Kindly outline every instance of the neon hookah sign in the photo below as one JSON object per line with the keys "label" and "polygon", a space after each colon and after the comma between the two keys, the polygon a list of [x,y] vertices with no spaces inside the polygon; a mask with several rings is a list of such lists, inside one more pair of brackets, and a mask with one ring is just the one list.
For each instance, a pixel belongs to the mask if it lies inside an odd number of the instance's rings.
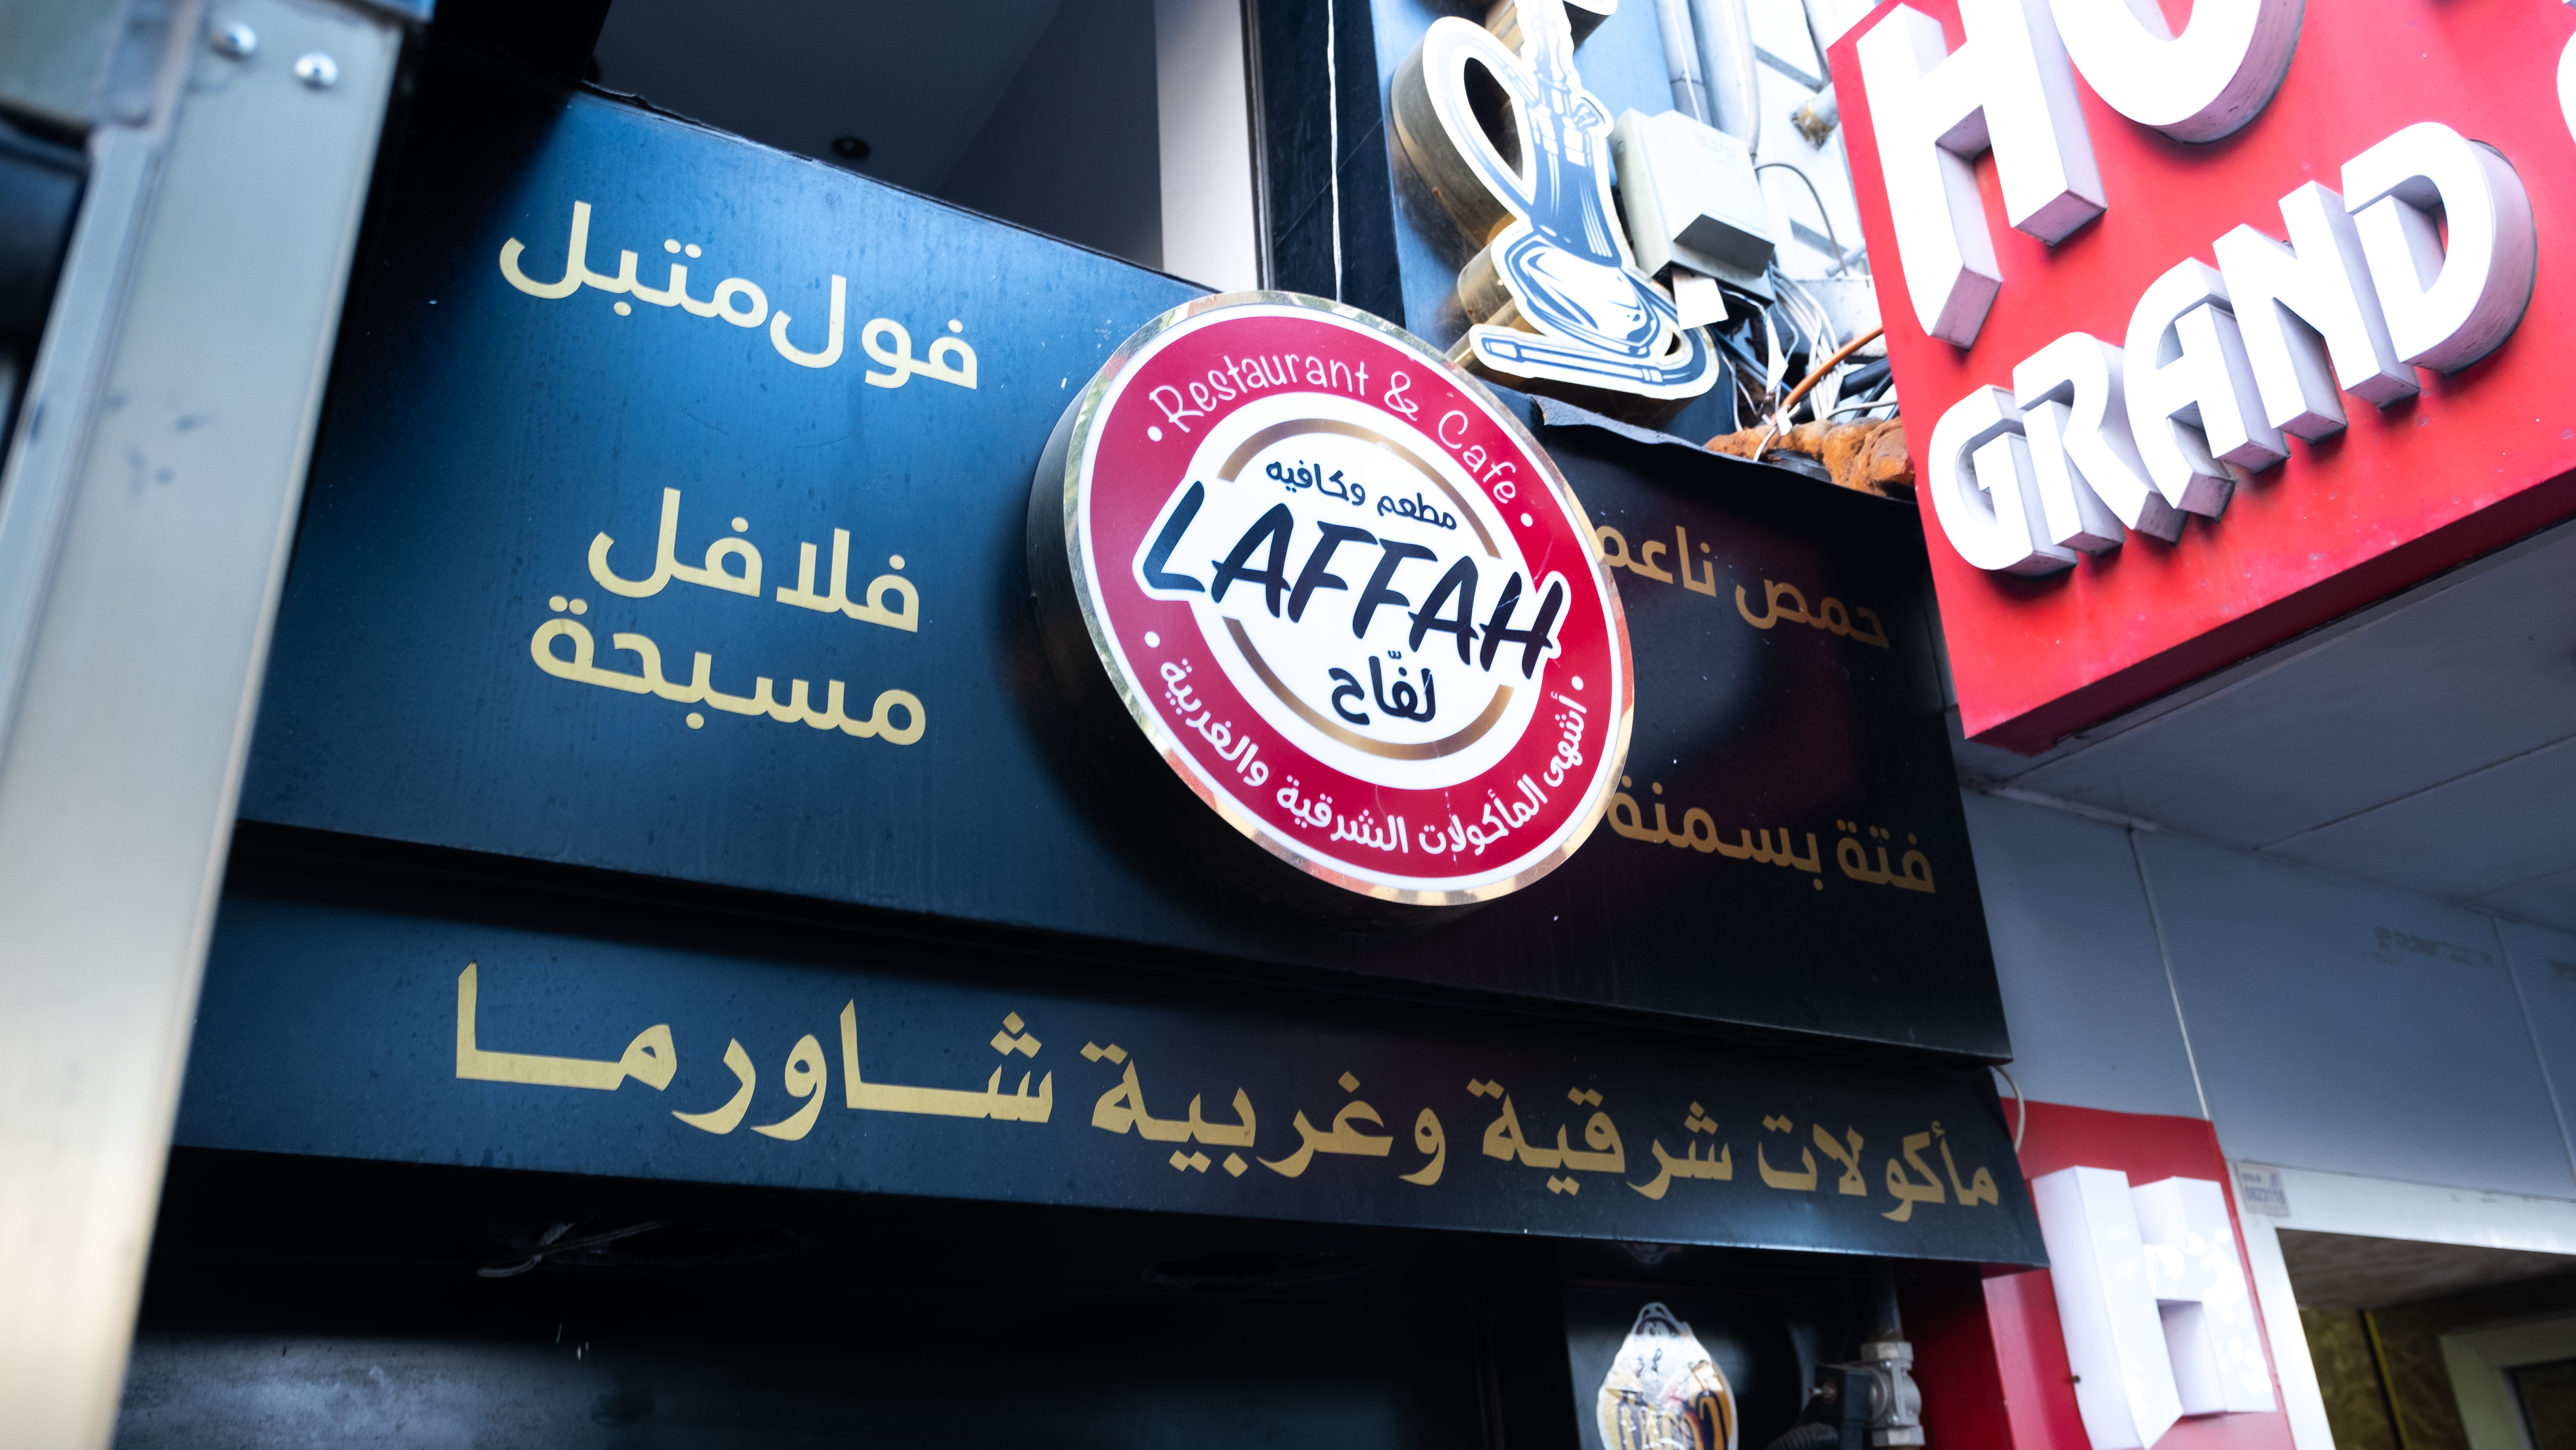
{"label": "neon hookah sign", "polygon": [[[1683,400],[1707,392],[1722,370],[1703,333],[1682,326],[1670,295],[1638,268],[1611,205],[1606,153],[1611,118],[1600,101],[1583,88],[1574,60],[1576,39],[1562,0],[1519,0],[1494,18],[1518,31],[1521,49],[1463,17],[1437,19],[1398,73],[1394,95],[1397,135],[1410,161],[1469,239],[1488,239],[1459,275],[1458,295],[1474,324],[1451,354],[1452,363],[1515,385],[1541,381],[1660,400]],[[1501,87],[1500,144],[1477,114],[1469,85],[1469,66],[1481,66]]]}

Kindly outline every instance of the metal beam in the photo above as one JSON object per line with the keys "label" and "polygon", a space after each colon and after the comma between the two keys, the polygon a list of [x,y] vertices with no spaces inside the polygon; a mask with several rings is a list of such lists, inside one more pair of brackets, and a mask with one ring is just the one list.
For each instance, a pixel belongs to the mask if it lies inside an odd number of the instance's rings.
{"label": "metal beam", "polygon": [[[36,586],[16,599],[24,659],[13,697],[0,703],[0,1164],[0,1450],[92,1450],[110,1439],[243,759],[350,262],[400,45],[397,24],[374,12],[292,0],[216,0],[207,27],[249,26],[258,43],[245,57],[192,41],[154,167],[94,188],[26,409],[0,521],[0,556],[37,570]],[[101,182],[134,138],[101,138]]]}

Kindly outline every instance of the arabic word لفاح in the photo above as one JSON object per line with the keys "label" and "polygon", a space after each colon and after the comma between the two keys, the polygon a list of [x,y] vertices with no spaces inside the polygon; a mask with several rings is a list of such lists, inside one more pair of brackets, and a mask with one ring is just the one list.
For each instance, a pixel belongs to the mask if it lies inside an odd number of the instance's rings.
{"label": "arabic word \u0644\u0641\u0627\u062d", "polygon": [[[540,299],[563,300],[586,288],[755,330],[766,320],[772,346],[786,361],[811,369],[830,369],[841,360],[844,348],[847,283],[843,275],[830,274],[825,345],[811,352],[790,341],[791,314],[773,309],[765,290],[747,278],[730,277],[718,282],[704,300],[689,295],[688,262],[704,255],[701,244],[666,238],[662,249],[673,257],[665,287],[654,288],[641,281],[639,253],[621,250],[616,275],[599,273],[588,265],[592,204],[577,200],[573,204],[563,276],[544,283],[528,277],[520,264],[526,245],[514,237],[505,242],[498,257],[501,274],[514,289]],[[971,390],[977,387],[977,359],[972,347],[959,335],[937,336],[923,357],[915,357],[910,332],[893,318],[874,318],[861,328],[862,347],[877,365],[863,375],[873,387],[900,388],[917,375]],[[629,301],[613,303],[617,316],[633,315]],[[946,324],[949,334],[963,333],[964,323],[953,319]]]}
{"label": "arabic word \u0644\u0641\u0627\u062d", "polygon": [[[1847,607],[1842,600],[1828,595],[1810,611],[1805,594],[1791,583],[1762,580],[1766,605],[1759,616],[1751,609],[1745,588],[1738,584],[1732,592],[1739,615],[1755,629],[1770,630],[1783,622],[1804,625],[1883,650],[1892,647],[1881,618],[1874,609]],[[1595,530],[1603,561],[1609,568],[1626,570],[1636,577],[1670,585],[1677,582],[1673,570],[1656,561],[1667,554],[1680,573],[1679,583],[1689,591],[1716,598],[1720,590],[1714,558],[1695,558],[1686,527],[1676,526],[1672,546],[1659,539],[1648,539],[1633,547],[1619,529],[1605,525]],[[1703,540],[1697,547],[1698,555],[1710,555],[1711,546]]]}
{"label": "arabic word \u0644\u0641\u0627\u062d", "polygon": [[[1295,1145],[1277,1157],[1262,1157],[1262,1118],[1248,1089],[1236,1085],[1213,1116],[1208,1089],[1193,1091],[1183,1112],[1164,1118],[1151,1112],[1140,1062],[1118,1043],[1085,1042],[1079,1056],[1116,1074],[1098,1094],[1086,1122],[1092,1130],[1152,1146],[1153,1157],[1177,1173],[1243,1180],[1256,1164],[1277,1178],[1300,1179],[1329,1159],[1379,1160],[1393,1180],[1427,1190],[1452,1181],[1442,1112],[1432,1103],[1415,1108],[1409,1133],[1391,1130],[1353,1071],[1339,1073],[1329,1104],[1292,1107],[1287,1127]],[[1621,1132],[1598,1088],[1570,1086],[1562,1120],[1531,1126],[1501,1081],[1470,1077],[1464,1087],[1469,1107],[1490,1099],[1493,1115],[1476,1140],[1484,1158],[1535,1174],[1526,1182],[1554,1198],[1574,1199],[1594,1177],[1614,1177],[1643,1199],[1663,1203],[1676,1183],[1736,1184],[1736,1160],[1715,1115],[1695,1100],[1679,1122],[1680,1155],[1650,1136],[1654,1174],[1633,1182]],[[1875,1184],[1866,1170],[1868,1139],[1855,1127],[1813,1123],[1802,1140],[1792,1118],[1772,1114],[1760,1120],[1765,1134],[1788,1134],[1789,1143],[1755,1140],[1751,1178],[1769,1192],[1816,1193],[1827,1184],[1816,1154],[1838,1167],[1832,1196],[1870,1200],[1882,1189],[1893,1209],[1868,1208],[1894,1223],[1910,1223],[1918,1205],[1995,1206],[2001,1197],[1990,1170],[1978,1166],[1965,1180],[1942,1124],[1902,1135]],[[1055,1076],[1034,1066],[1045,1044],[1019,1012],[1006,1012],[986,1045],[1001,1058],[981,1088],[906,1086],[865,1079],[861,1063],[859,1006],[853,999],[838,1014],[840,1101],[846,1111],[1052,1126]],[[480,965],[470,961],[455,980],[455,1080],[614,1092],[632,1079],[659,1093],[672,1088],[680,1069],[679,1039],[668,1022],[647,1026],[612,1060],[495,1050],[481,1045]],[[774,1122],[748,1124],[755,1135],[793,1144],[809,1138],[829,1102],[833,1060],[816,1033],[805,1033],[786,1049],[775,1083],[796,1106]],[[739,1038],[728,1038],[720,1058],[735,1086],[723,1101],[695,1111],[672,1108],[670,1118],[698,1132],[725,1137],[743,1126],[762,1084],[759,1066]],[[1007,1088],[1015,1058],[1028,1061]]]}

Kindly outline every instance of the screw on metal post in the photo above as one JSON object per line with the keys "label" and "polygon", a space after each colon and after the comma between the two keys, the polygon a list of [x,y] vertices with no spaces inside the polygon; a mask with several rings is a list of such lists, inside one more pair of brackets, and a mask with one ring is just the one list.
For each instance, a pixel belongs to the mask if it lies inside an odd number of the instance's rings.
{"label": "screw on metal post", "polygon": [[328,53],[313,51],[300,56],[294,64],[293,71],[298,80],[314,90],[328,89],[335,84],[339,76],[339,69],[335,60]]}
{"label": "screw on metal post", "polygon": [[248,23],[233,21],[216,28],[210,39],[210,46],[220,54],[237,59],[246,59],[256,52],[259,41],[255,30]]}

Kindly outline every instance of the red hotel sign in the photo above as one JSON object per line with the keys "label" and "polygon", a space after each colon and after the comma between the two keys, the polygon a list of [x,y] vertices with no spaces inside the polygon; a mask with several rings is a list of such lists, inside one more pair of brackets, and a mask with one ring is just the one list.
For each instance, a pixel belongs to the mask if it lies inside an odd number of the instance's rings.
{"label": "red hotel sign", "polygon": [[2576,238],[2576,143],[2559,81],[2576,14],[2550,0],[2339,0],[2167,0],[2169,38],[2122,0],[1898,0],[1854,28],[1831,52],[1894,371],[1918,453],[1933,567],[1966,733],[2025,753],[2576,511],[2576,416],[2566,352],[2576,344],[2576,282],[2556,249]]}

